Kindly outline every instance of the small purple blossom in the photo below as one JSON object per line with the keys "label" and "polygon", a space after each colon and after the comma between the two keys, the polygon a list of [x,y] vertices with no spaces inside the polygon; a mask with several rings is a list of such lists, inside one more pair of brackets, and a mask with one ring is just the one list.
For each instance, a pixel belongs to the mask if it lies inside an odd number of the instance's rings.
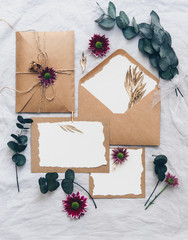
{"label": "small purple blossom", "polygon": [[54,69],[53,68],[49,68],[48,65],[46,68],[42,69],[42,70],[39,75],[38,77],[40,80],[40,85],[44,85],[46,87],[51,86],[49,85],[54,84],[54,82],[56,79],[57,75]]}
{"label": "small purple blossom", "polygon": [[176,178],[173,174],[172,176],[169,172],[166,177],[165,182],[169,183],[167,184],[173,186],[174,187],[179,185],[178,178]]}
{"label": "small purple blossom", "polygon": [[121,164],[125,161],[126,161],[128,156],[129,156],[126,148],[118,148],[120,147],[113,149],[112,152],[113,152],[112,155],[112,159],[114,160],[114,164]]}
{"label": "small purple blossom", "polygon": [[109,46],[109,39],[105,37],[105,35],[94,34],[94,35],[89,41],[89,48],[88,48],[91,52],[91,54],[95,55],[97,57],[101,57],[105,56],[110,49]]}
{"label": "small purple blossom", "polygon": [[69,216],[73,218],[80,219],[80,217],[84,215],[86,211],[87,203],[86,205],[87,198],[83,197],[85,196],[80,196],[80,194],[78,191],[77,194],[73,193],[66,198],[67,199],[62,201],[64,206],[64,211],[66,211],[68,215]]}

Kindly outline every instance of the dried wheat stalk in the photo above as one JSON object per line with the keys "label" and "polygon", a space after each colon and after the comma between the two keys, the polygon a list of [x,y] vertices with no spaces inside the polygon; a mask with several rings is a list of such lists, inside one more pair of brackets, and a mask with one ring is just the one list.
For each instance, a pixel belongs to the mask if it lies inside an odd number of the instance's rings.
{"label": "dried wheat stalk", "polygon": [[144,89],[146,85],[146,83],[143,84],[143,82],[144,76],[142,71],[137,71],[138,66],[132,69],[130,65],[129,68],[126,74],[125,84],[125,88],[129,96],[130,100],[128,106],[128,108],[130,108],[137,102],[142,98],[146,90],[147,89]]}
{"label": "dried wheat stalk", "polygon": [[71,125],[59,125],[64,131],[68,132],[72,132],[72,133],[76,132],[83,133],[82,131]]}

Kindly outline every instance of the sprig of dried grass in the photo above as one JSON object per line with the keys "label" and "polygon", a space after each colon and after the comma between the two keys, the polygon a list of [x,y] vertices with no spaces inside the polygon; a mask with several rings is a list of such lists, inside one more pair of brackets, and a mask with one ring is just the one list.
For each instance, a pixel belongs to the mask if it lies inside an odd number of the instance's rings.
{"label": "sprig of dried grass", "polygon": [[59,125],[61,128],[62,129],[67,132],[72,132],[72,133],[76,132],[83,133],[82,131],[71,125]]}
{"label": "sprig of dried grass", "polygon": [[132,68],[130,65],[129,68],[126,74],[125,84],[124,85],[130,99],[129,103],[128,104],[128,108],[131,108],[136,102],[140,101],[144,94],[146,90],[147,89],[144,89],[146,85],[146,83],[143,84],[144,76],[142,71],[137,71],[138,66],[132,69]]}

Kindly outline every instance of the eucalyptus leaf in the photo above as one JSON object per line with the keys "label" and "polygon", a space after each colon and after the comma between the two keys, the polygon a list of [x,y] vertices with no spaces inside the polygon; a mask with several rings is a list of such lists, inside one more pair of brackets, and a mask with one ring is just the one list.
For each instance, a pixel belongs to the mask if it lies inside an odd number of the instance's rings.
{"label": "eucalyptus leaf", "polygon": [[169,60],[166,56],[165,58],[160,58],[158,64],[159,62],[159,66],[162,71],[165,71],[169,68],[170,64]]}
{"label": "eucalyptus leaf", "polygon": [[151,20],[151,25],[152,27],[157,26],[161,28],[162,28],[161,24],[160,23],[160,19],[156,12],[154,11],[153,10],[150,14]]}
{"label": "eucalyptus leaf", "polygon": [[19,129],[23,129],[24,127],[22,124],[16,123],[16,125]]}
{"label": "eucalyptus leaf", "polygon": [[140,35],[144,38],[151,39],[152,37],[152,31],[149,24],[143,23],[142,23],[138,25]]}
{"label": "eucalyptus leaf", "polygon": [[25,123],[31,123],[29,124],[33,123],[33,120],[29,118],[25,119],[24,120]]}
{"label": "eucalyptus leaf", "polygon": [[15,152],[18,152],[18,144],[12,141],[9,141],[7,144],[10,149]]}
{"label": "eucalyptus leaf", "polygon": [[159,155],[155,157],[154,162],[155,165],[162,165],[166,164],[168,160],[166,156],[164,155]]}
{"label": "eucalyptus leaf", "polygon": [[50,173],[47,173],[45,176],[47,180],[47,182],[56,180],[57,178],[58,180],[58,173],[54,172]]}
{"label": "eucalyptus leaf", "polygon": [[19,115],[18,115],[17,119],[20,123],[24,124],[25,123],[23,117]]}
{"label": "eucalyptus leaf", "polygon": [[103,19],[105,15],[106,14],[102,14],[99,18],[95,20],[95,22],[100,23]]}
{"label": "eucalyptus leaf", "polygon": [[127,23],[122,19],[121,18],[119,15],[117,18],[116,16],[116,20],[117,26],[121,29],[123,29],[127,27]]}
{"label": "eucalyptus leaf", "polygon": [[47,183],[46,178],[43,178],[41,177],[38,182],[39,182],[40,189],[41,193],[46,194],[48,191]]}
{"label": "eucalyptus leaf", "polygon": [[18,143],[19,141],[19,137],[17,135],[13,134],[11,134],[11,138],[12,136]]}
{"label": "eucalyptus leaf", "polygon": [[145,38],[144,41],[143,49],[146,53],[150,54],[154,54],[155,52],[155,51],[152,46],[151,43],[151,41]]}
{"label": "eucalyptus leaf", "polygon": [[113,19],[109,17],[106,18],[102,20],[102,21],[98,23],[101,27],[108,30],[109,29],[113,28],[115,24],[116,20]]}
{"label": "eucalyptus leaf", "polygon": [[26,160],[25,156],[21,154],[14,154],[12,158],[13,162],[15,162],[17,166],[23,166],[25,164]]}
{"label": "eucalyptus leaf", "polygon": [[134,17],[133,18],[132,22],[134,30],[137,34],[139,31],[138,26]]}
{"label": "eucalyptus leaf", "polygon": [[122,30],[123,32],[124,37],[129,40],[135,37],[136,35],[137,37],[137,33],[135,32],[133,27],[132,26],[128,26],[127,28]]}
{"label": "eucalyptus leaf", "polygon": [[176,74],[180,74],[179,73],[177,68],[169,68],[165,71],[159,71],[159,76],[164,79],[167,80],[171,80]]}
{"label": "eucalyptus leaf", "polygon": [[119,15],[121,19],[123,19],[127,25],[131,22],[130,21],[128,17],[124,11],[120,11]]}
{"label": "eucalyptus leaf", "polygon": [[59,186],[60,185],[59,182],[55,181],[51,181],[47,183],[48,185],[48,190],[51,192],[56,190]]}
{"label": "eucalyptus leaf", "polygon": [[116,9],[115,5],[111,2],[109,2],[108,9],[108,14],[112,19],[116,19]]}
{"label": "eucalyptus leaf", "polygon": [[158,62],[160,57],[159,56],[156,52],[155,54],[153,54],[149,55],[149,59],[152,66],[156,68],[158,68]]}
{"label": "eucalyptus leaf", "polygon": [[18,139],[18,141],[20,144],[24,144],[27,143],[28,139],[28,137],[24,135],[20,135]]}
{"label": "eucalyptus leaf", "polygon": [[142,38],[140,40],[139,38],[138,47],[139,49],[143,54],[148,55],[150,55],[148,53],[144,51],[144,40],[146,39]]}
{"label": "eucalyptus leaf", "polygon": [[155,51],[159,52],[160,48],[161,44],[162,45],[164,38],[165,33],[164,30],[160,29],[158,26],[154,26],[152,40],[151,39],[152,46],[155,50]]}
{"label": "eucalyptus leaf", "polygon": [[172,42],[170,34],[166,31],[164,33],[163,42],[164,42],[170,45],[171,47]]}
{"label": "eucalyptus leaf", "polygon": [[26,149],[27,145],[28,144],[24,145],[18,145],[17,150],[17,152],[22,152]]}
{"label": "eucalyptus leaf", "polygon": [[73,182],[67,179],[63,179],[62,183],[61,184],[63,191],[67,194],[72,194],[74,186],[73,187]]}
{"label": "eucalyptus leaf", "polygon": [[75,178],[75,174],[73,170],[69,169],[65,172],[65,179],[70,180],[73,182]]}

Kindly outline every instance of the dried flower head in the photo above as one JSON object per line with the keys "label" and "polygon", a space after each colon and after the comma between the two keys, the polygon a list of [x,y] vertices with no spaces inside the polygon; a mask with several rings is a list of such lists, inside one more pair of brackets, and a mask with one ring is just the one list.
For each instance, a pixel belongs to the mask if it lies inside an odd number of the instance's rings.
{"label": "dried flower head", "polygon": [[89,47],[88,49],[92,52],[90,53],[96,56],[96,57],[100,56],[101,57],[105,56],[110,49],[109,46],[109,39],[104,36],[106,35],[102,35],[102,36],[97,34],[93,34],[95,35],[89,40]]}
{"label": "dried flower head", "polygon": [[53,68],[49,68],[48,65],[46,68],[42,69],[42,71],[40,73],[38,77],[40,80],[40,85],[45,85],[43,86],[47,87],[52,84],[54,84],[54,82],[56,79],[56,75],[57,75],[54,69]]}
{"label": "dried flower head", "polygon": [[66,198],[66,200],[63,200],[64,210],[65,211],[67,212],[68,216],[71,216],[73,218],[80,219],[80,217],[84,215],[86,211],[87,203],[86,205],[87,198],[83,197],[85,196],[80,196],[80,194],[78,191],[77,194],[73,193]]}
{"label": "dried flower head", "polygon": [[126,148],[118,148],[120,147],[113,149],[112,152],[113,152],[112,154],[112,158],[114,162],[114,164],[121,164],[125,161],[126,161],[128,156],[129,156]]}
{"label": "dried flower head", "polygon": [[169,183],[167,184],[173,186],[174,187],[179,185],[178,178],[177,178],[169,173],[168,173],[166,177],[165,182]]}

